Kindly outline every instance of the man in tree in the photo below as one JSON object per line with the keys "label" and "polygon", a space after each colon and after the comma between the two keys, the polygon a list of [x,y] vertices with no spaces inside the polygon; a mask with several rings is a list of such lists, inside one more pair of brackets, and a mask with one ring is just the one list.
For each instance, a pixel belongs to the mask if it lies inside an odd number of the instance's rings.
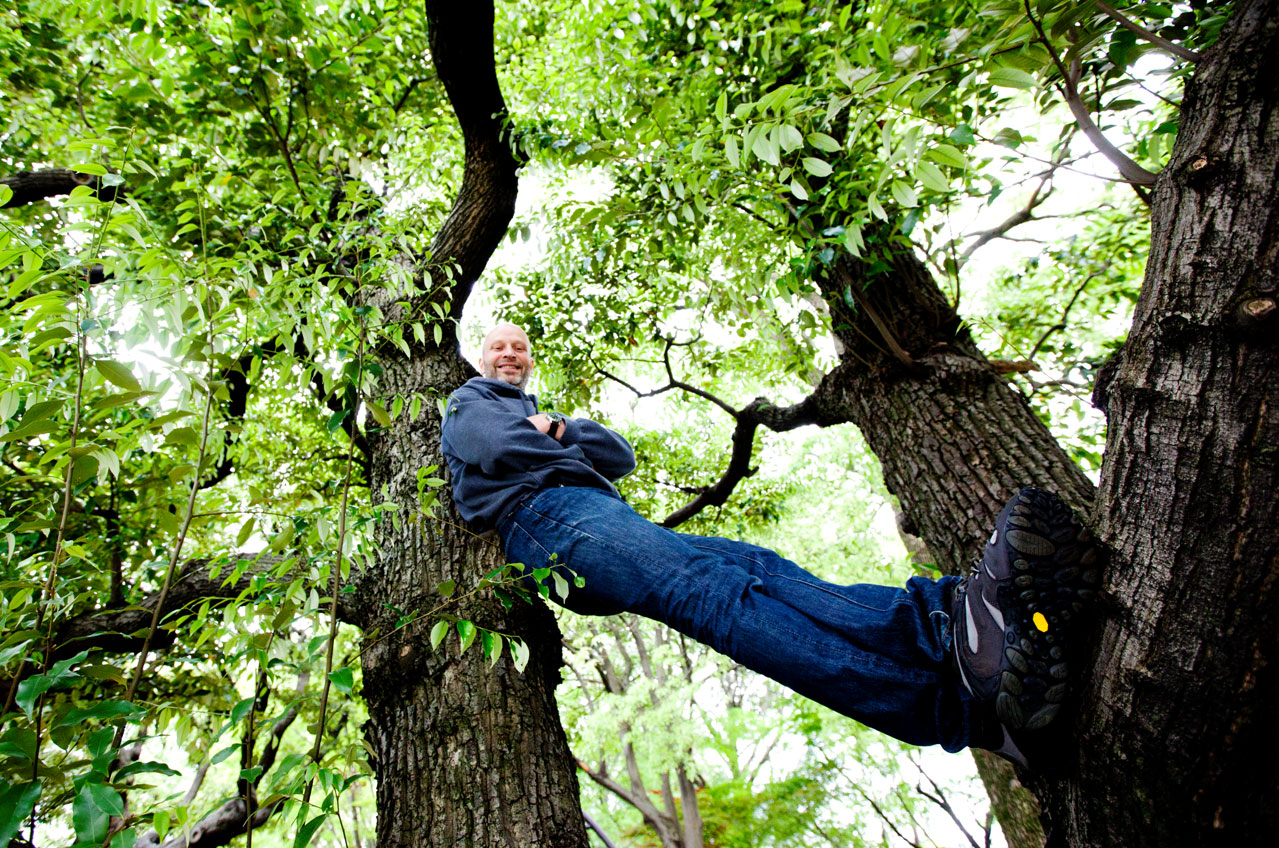
{"label": "man in tree", "polygon": [[565,568],[585,581],[562,601],[567,608],[583,614],[637,613],[660,621],[808,697],[911,744],[988,748],[1026,766],[1026,753],[1061,711],[1072,653],[1069,624],[1098,582],[1095,548],[1068,508],[1053,494],[1028,487],[1012,497],[997,520],[981,562],[967,578],[910,579],[904,589],[866,584],[842,586],[824,582],[772,551],[738,541],[678,534],[643,519],[621,499],[612,483],[635,469],[635,457],[626,439],[595,422],[538,411],[536,398],[523,392],[533,369],[532,345],[521,327],[503,323],[487,334],[478,363],[483,376],[471,379],[449,398],[441,440],[459,512],[477,527],[499,531],[508,560],[536,568]]}

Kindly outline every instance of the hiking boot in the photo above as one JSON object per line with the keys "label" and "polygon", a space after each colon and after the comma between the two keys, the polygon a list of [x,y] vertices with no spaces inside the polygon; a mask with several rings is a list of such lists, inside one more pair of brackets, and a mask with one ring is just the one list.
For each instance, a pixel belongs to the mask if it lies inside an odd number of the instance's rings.
{"label": "hiking boot", "polygon": [[1025,747],[1058,717],[1068,690],[1070,665],[1076,658],[1070,635],[1072,622],[1094,596],[1100,579],[1098,557],[1091,534],[1080,525],[1069,508],[1053,493],[1029,487],[1018,492],[1001,511],[980,563],[954,589],[951,612],[954,651],[962,682],[980,704],[989,705],[1003,732],[1003,744],[994,751],[1026,768]]}

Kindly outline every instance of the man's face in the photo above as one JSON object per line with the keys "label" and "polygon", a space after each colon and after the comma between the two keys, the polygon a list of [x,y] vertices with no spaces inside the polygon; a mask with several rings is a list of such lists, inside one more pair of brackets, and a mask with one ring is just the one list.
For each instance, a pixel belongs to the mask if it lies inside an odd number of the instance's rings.
{"label": "man's face", "polygon": [[522,390],[527,385],[533,365],[530,341],[522,328],[512,324],[502,324],[492,330],[485,339],[479,363],[481,373],[484,377],[508,383]]}

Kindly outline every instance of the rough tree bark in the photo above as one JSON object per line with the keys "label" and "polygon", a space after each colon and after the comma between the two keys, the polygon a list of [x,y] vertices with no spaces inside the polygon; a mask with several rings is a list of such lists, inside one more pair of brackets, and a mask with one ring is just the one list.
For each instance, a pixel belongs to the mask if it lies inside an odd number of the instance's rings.
{"label": "rough tree bark", "polygon": [[[371,718],[366,732],[376,757],[379,846],[557,846],[584,848],[586,841],[576,775],[553,695],[561,665],[559,632],[546,607],[516,603],[508,612],[492,597],[479,596],[454,612],[491,630],[523,637],[533,650],[525,672],[516,672],[507,653],[491,670],[478,647],[462,655],[456,635],[435,652],[428,645],[428,626],[396,629],[393,608],[427,610],[439,601],[435,586],[452,579],[463,592],[505,561],[498,546],[459,527],[447,488],[439,490],[441,505],[432,516],[418,510],[417,469],[444,465],[439,449],[440,416],[430,402],[415,421],[404,420],[372,439],[371,486],[375,498],[398,508],[394,523],[386,513],[377,528],[378,564],[358,576],[355,601],[367,639],[363,657],[364,693]],[[505,110],[493,63],[493,4],[459,4],[427,2],[431,54],[461,125],[465,144],[465,170],[459,194],[431,246],[427,298],[450,301],[453,316],[459,315],[470,290],[504,233],[514,210],[517,165],[502,126]],[[381,351],[384,371],[380,389],[388,395],[421,393],[442,397],[475,373],[460,357],[451,324],[441,346],[419,346],[407,357],[394,350]],[[405,315],[390,299],[378,304],[388,316]],[[426,313],[426,300],[409,304],[408,315]]]}
{"label": "rough tree bark", "polygon": [[1179,139],[1152,197],[1153,236],[1145,283],[1108,403],[1110,428],[1094,526],[1112,552],[1108,590],[1111,606],[1086,694],[1078,756],[1065,776],[1038,789],[1051,823],[1051,843],[1073,845],[1256,845],[1271,840],[1279,821],[1279,779],[1271,761],[1279,743],[1273,708],[1279,692],[1279,611],[1275,604],[1279,562],[1279,507],[1275,445],[1279,443],[1279,360],[1276,291],[1279,280],[1279,77],[1273,59],[1279,47],[1279,1],[1241,2],[1214,47],[1203,56],[1184,99]]}
{"label": "rough tree bark", "polygon": [[[1098,657],[1080,691],[1075,729],[1080,737],[1062,777],[1035,779],[1053,845],[1201,844],[1205,836],[1251,845],[1274,830],[1276,777],[1266,762],[1279,738],[1265,711],[1278,693],[1272,667],[1279,627],[1273,604],[1276,564],[1275,382],[1279,233],[1273,212],[1279,171],[1279,77],[1266,59],[1279,45],[1276,0],[1241,3],[1216,47],[1202,59],[1185,101],[1178,146],[1156,189],[1152,256],[1124,360],[1110,393],[1110,434],[1095,525],[1114,555]],[[998,505],[1014,487],[1027,482],[1053,487],[1076,509],[1088,510],[1092,488],[1023,403],[997,376],[971,342],[913,254],[896,253],[889,273],[867,281],[862,264],[843,263],[822,282],[848,355],[806,404],[817,423],[852,420],[861,428],[884,467],[886,483],[945,570],[955,572],[975,557]],[[991,761],[977,758],[989,788],[1010,778],[991,774]]]}

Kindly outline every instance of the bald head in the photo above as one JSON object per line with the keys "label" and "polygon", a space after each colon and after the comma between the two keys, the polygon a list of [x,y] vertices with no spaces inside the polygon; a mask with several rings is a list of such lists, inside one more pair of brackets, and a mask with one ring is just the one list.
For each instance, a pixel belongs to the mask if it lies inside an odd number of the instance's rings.
{"label": "bald head", "polygon": [[527,335],[521,327],[510,323],[502,323],[493,328],[484,339],[478,364],[482,375],[487,378],[505,382],[523,390],[527,385],[533,365],[531,345]]}

